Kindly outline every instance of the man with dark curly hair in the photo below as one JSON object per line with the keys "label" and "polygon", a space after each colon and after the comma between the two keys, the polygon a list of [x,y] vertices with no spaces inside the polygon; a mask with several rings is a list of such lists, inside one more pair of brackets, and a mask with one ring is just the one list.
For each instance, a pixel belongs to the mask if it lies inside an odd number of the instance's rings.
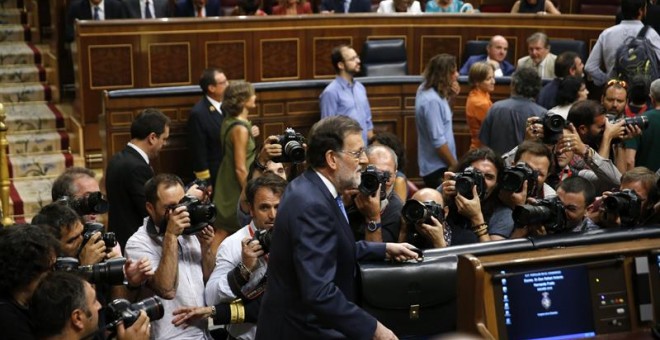
{"label": "man with dark curly hair", "polygon": [[3,332],[2,337],[6,339],[20,339],[24,340],[35,339],[32,329],[28,309],[29,303],[36,288],[42,278],[50,271],[54,264],[58,250],[58,241],[44,230],[36,226],[26,225],[15,225],[0,230],[0,328]]}
{"label": "man with dark curly hair", "polygon": [[512,149],[523,141],[526,127],[527,118],[534,116],[540,117],[548,111],[545,108],[535,103],[534,100],[540,91],[541,85],[541,79],[535,69],[531,68],[522,68],[513,73],[511,80],[511,97],[497,102],[490,108],[480,129],[479,138],[482,144],[489,147],[499,154],[503,154]]}

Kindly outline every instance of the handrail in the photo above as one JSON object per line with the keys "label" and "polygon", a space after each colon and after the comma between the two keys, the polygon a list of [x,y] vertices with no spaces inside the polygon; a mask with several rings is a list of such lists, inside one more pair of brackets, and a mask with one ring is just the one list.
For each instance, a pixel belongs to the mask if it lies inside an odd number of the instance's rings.
{"label": "handrail", "polygon": [[7,131],[8,129],[5,123],[6,117],[4,106],[0,103],[0,176],[1,180],[0,187],[0,196],[2,211],[2,225],[7,226],[12,225],[14,222],[11,216],[9,204],[9,196],[10,186],[7,150],[9,144],[7,138]]}

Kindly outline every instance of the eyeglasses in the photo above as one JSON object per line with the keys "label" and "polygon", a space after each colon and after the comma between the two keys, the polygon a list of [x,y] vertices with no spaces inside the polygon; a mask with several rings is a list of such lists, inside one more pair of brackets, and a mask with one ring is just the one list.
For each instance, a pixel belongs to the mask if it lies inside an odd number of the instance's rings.
{"label": "eyeglasses", "polygon": [[362,154],[366,154],[366,150],[364,147],[356,151],[354,151],[340,150],[336,152],[340,152],[348,154],[352,156],[353,156],[353,158],[357,160],[358,158],[359,160],[362,155]]}
{"label": "eyeglasses", "polygon": [[612,86],[619,86],[625,89],[627,89],[627,82],[622,80],[612,79],[608,81],[606,85],[606,88],[608,88]]}

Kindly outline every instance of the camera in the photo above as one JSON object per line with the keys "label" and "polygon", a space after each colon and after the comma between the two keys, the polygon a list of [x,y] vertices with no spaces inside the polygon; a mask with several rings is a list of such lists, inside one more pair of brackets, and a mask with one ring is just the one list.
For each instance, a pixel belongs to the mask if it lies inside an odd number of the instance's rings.
{"label": "camera", "polygon": [[503,173],[502,180],[502,189],[511,192],[521,192],[525,181],[527,180],[527,197],[535,197],[537,194],[538,188],[538,172],[532,169],[524,162],[520,162],[512,167],[506,167]]}
{"label": "camera", "polygon": [[512,216],[516,227],[523,227],[529,225],[543,225],[547,233],[552,234],[558,233],[563,231],[568,227],[564,207],[560,200],[555,197],[554,198],[538,200],[535,204],[518,206],[514,210]]}
{"label": "camera", "polygon": [[541,118],[541,123],[543,126],[544,135],[542,141],[545,144],[556,144],[560,140],[563,135],[563,129],[567,126],[566,121],[561,115],[555,114],[550,115],[546,115]]}
{"label": "camera", "polygon": [[[642,130],[646,129],[649,125],[648,117],[644,116],[639,116],[616,119],[615,115],[611,114],[607,114],[607,118],[610,123],[614,124],[619,123],[622,119],[624,122],[624,126],[628,127],[629,126],[638,126]],[[616,144],[621,142],[621,138],[614,138],[611,143]],[[624,130],[624,134],[627,134],[627,131]]]}
{"label": "camera", "polygon": [[57,257],[55,264],[55,270],[79,274],[92,284],[102,283],[106,283],[110,285],[120,285],[124,283],[125,277],[123,269],[126,259],[124,258],[116,258],[92,265],[79,266],[79,262],[76,258],[70,257]]}
{"label": "camera", "polygon": [[106,314],[106,319],[110,321],[106,326],[107,330],[115,329],[120,322],[123,322],[125,329],[131,326],[135,323],[139,316],[141,311],[145,311],[151,322],[161,319],[164,315],[164,308],[160,299],[156,297],[150,297],[133,304],[124,299],[115,299],[107,305]]}
{"label": "camera", "polygon": [[199,232],[204,229],[207,225],[211,225],[215,222],[217,213],[216,206],[212,203],[204,203],[195,197],[186,195],[182,198],[174,209],[175,209],[181,206],[185,206],[189,214],[190,222],[191,226],[183,230],[183,235],[190,235]]}
{"label": "camera", "polygon": [[270,252],[271,242],[272,241],[273,229],[263,229],[256,232],[255,233],[253,238],[251,241],[255,240],[259,242],[264,252],[264,254],[266,254]]}
{"label": "camera", "polygon": [[361,174],[361,182],[358,188],[362,194],[371,196],[375,194],[378,190],[380,185],[381,189],[380,194],[380,199],[384,200],[386,197],[385,183],[389,180],[391,175],[389,171],[382,172],[376,169],[376,167],[372,165],[368,165],[365,170]]}
{"label": "camera", "polygon": [[632,227],[638,224],[641,214],[641,199],[634,190],[628,189],[624,189],[618,192],[615,192],[611,195],[604,198],[603,205],[607,213],[613,213],[618,214],[621,220],[621,226],[626,227]]}
{"label": "camera", "polygon": [[114,232],[104,232],[104,228],[103,224],[95,222],[85,222],[83,230],[83,240],[80,249],[82,250],[94,234],[98,232],[102,234],[101,240],[105,243],[106,249],[107,252],[111,251],[117,244],[116,236]]}
{"label": "camera", "polygon": [[93,192],[81,197],[76,198],[72,198],[68,196],[61,197],[58,201],[65,202],[68,206],[74,210],[81,216],[93,214],[103,214],[109,211],[109,205],[103,194],[100,192]]}
{"label": "camera", "polygon": [[455,182],[456,191],[464,197],[468,199],[473,199],[472,187],[476,185],[477,192],[480,199],[483,199],[486,193],[486,186],[484,177],[482,172],[472,167],[467,167],[464,171],[456,174],[454,178]]}
{"label": "camera", "polygon": [[444,220],[443,209],[441,205],[433,201],[420,202],[413,199],[411,199],[406,201],[402,209],[402,215],[406,222],[413,224],[424,223],[431,224],[431,215],[440,221]]}
{"label": "camera", "polygon": [[297,164],[305,161],[305,150],[303,147],[303,143],[305,143],[305,138],[300,133],[296,133],[294,129],[290,128],[286,128],[283,135],[278,136],[278,142],[282,147],[282,155],[272,159],[273,162],[283,163],[284,162],[291,162]]}

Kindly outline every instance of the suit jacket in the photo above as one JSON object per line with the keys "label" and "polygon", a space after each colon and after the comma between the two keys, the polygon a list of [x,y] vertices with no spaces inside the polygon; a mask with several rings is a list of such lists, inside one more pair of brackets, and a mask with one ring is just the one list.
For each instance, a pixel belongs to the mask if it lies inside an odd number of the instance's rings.
{"label": "suit jacket", "polygon": [[128,239],[143,223],[144,219],[147,215],[144,185],[153,175],[153,171],[138,152],[130,146],[126,146],[123,150],[113,156],[109,162],[105,174],[105,184],[109,205],[108,230],[115,232],[118,241],[123,249]]}
{"label": "suit jacket", "polygon": [[[210,175],[209,183],[214,186],[217,174],[223,155],[223,149],[221,146],[220,133],[221,127],[224,117],[218,112],[205,95],[201,100],[196,103],[191,110],[187,124],[187,137],[188,149],[192,159],[192,169],[198,179]],[[208,174],[204,173],[209,170]]]}
{"label": "suit jacket", "polygon": [[372,339],[376,326],[376,319],[357,306],[354,302],[356,293],[355,274],[358,259],[385,259],[385,243],[355,242],[351,228],[336,202],[319,176],[312,170],[307,170],[288,185],[278,209],[267,271],[268,285],[260,310],[257,329],[257,339]]}
{"label": "suit jacket", "polygon": [[[469,70],[472,65],[477,62],[486,62],[488,56],[484,54],[480,55],[470,56],[459,72],[462,75],[469,75]],[[505,60],[500,63],[500,67],[502,71],[504,76],[509,76],[515,71],[515,67],[512,64]]]}
{"label": "suit jacket", "polygon": [[[344,13],[344,0],[322,0],[320,6],[319,11],[333,11],[338,14],[340,13]],[[351,0],[349,7],[349,13],[371,12],[371,2],[368,0]]]}
{"label": "suit jacket", "polygon": [[[192,0],[177,0],[175,4],[174,13],[174,17],[196,17],[196,11]],[[222,16],[222,12],[219,0],[207,0],[205,7],[206,13],[206,17]]]}
{"label": "suit jacket", "polygon": [[[555,78],[554,67],[557,56],[551,53],[546,56],[545,63],[543,69],[539,73],[540,78],[548,78],[550,79]],[[519,59],[516,67],[519,69],[523,67],[529,67],[537,69],[529,55],[524,57]]]}
{"label": "suit jacket", "polygon": [[[67,42],[71,42],[75,39],[74,32],[75,19],[84,20],[92,20],[92,9],[89,0],[75,0],[70,3],[67,13],[65,32],[65,37]],[[126,18],[123,4],[118,0],[104,0],[103,2],[105,19],[121,19]]]}
{"label": "suit jacket", "polygon": [[[124,10],[127,18],[142,19],[142,11],[140,3],[140,0],[123,0]],[[156,12],[151,14],[156,18],[163,18],[169,16],[169,7],[168,0],[149,0],[153,2],[154,12]]]}

